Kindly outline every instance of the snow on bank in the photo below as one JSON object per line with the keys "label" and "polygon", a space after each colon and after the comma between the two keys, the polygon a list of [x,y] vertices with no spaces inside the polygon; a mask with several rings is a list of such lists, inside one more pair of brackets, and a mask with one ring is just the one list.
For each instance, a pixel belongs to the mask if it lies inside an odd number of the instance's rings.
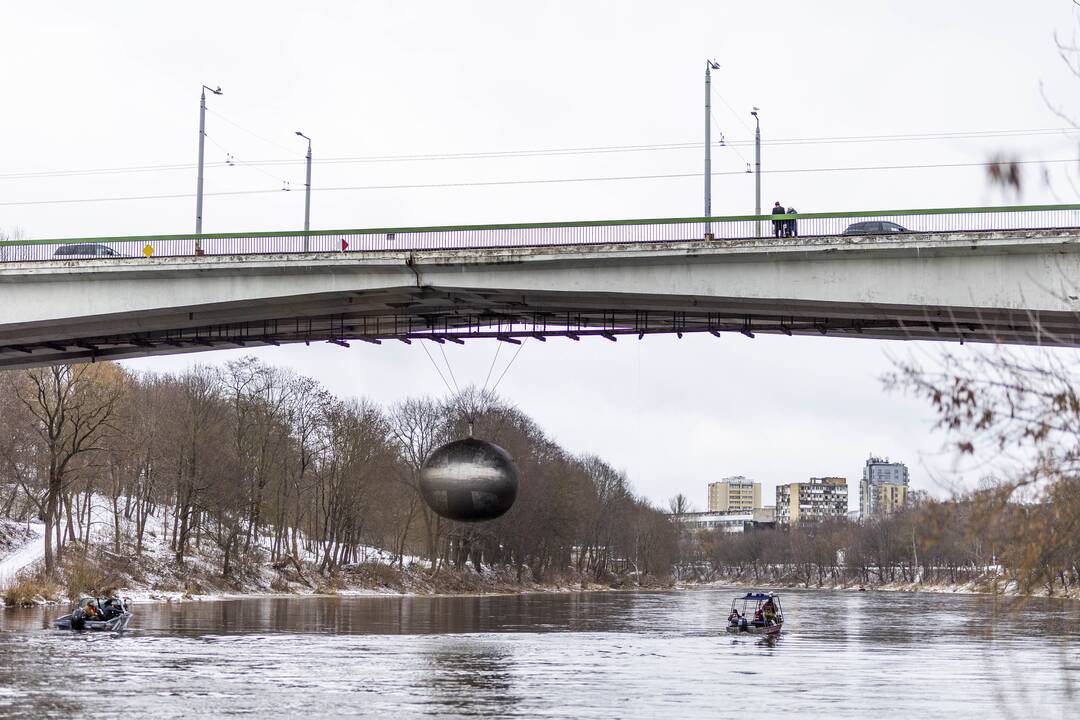
{"label": "snow on bank", "polygon": [[30,523],[28,527],[31,534],[30,539],[13,552],[0,560],[0,589],[12,581],[17,574],[43,559],[45,552],[45,544],[44,539],[45,527],[43,523]]}
{"label": "snow on bank", "polygon": [[[513,594],[527,592],[575,592],[637,587],[637,579],[623,578],[612,586],[574,575],[548,583],[531,582],[531,573],[520,568],[484,565],[478,572],[471,564],[463,570],[446,566],[432,575],[425,562],[409,554],[404,556],[373,546],[358,547],[358,562],[337,568],[331,573],[320,572],[315,556],[302,534],[298,532],[296,552],[271,561],[274,539],[272,529],[264,527],[252,540],[252,553],[235,552],[231,576],[223,579],[221,549],[212,544],[192,546],[182,562],[178,562],[166,539],[170,518],[161,506],[152,512],[143,534],[141,553],[133,552],[134,521],[123,516],[115,517],[110,499],[95,494],[89,498],[90,506],[75,518],[77,534],[85,538],[82,522],[89,522],[90,546],[85,569],[100,576],[93,581],[138,603],[225,600],[247,597],[330,595],[354,596],[401,595],[415,596]],[[11,552],[0,564],[0,591],[11,585],[18,573],[30,571],[44,556],[44,525],[11,522],[0,519],[0,547],[0,557]],[[118,553],[115,535],[118,524],[121,539]],[[48,601],[62,602],[59,594]],[[119,498],[121,508],[127,499]]]}
{"label": "snow on bank", "polygon": [[917,583],[897,582],[861,584],[840,584],[808,585],[798,582],[775,582],[763,581],[755,583],[743,578],[724,578],[702,582],[684,581],[677,584],[678,587],[733,587],[749,589],[801,589],[856,592],[863,591],[975,595],[992,595],[1011,598],[1034,597],[1051,597],[1055,599],[1080,600],[1080,591],[1073,587],[1068,593],[1057,591],[1052,595],[1048,594],[1045,587],[1033,589],[1030,593],[1022,593],[1017,581],[998,576],[987,577],[956,584],[942,583]]}

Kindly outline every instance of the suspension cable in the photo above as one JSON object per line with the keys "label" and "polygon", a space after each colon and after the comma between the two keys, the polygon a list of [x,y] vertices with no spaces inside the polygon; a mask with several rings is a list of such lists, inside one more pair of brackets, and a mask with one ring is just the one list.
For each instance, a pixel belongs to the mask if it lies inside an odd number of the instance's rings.
{"label": "suspension cable", "polygon": [[516,351],[493,387],[491,392],[494,394],[502,380],[505,376],[530,338],[525,338],[521,345],[519,345]]}
{"label": "suspension cable", "polygon": [[440,369],[428,351],[425,343],[421,342],[420,345],[438,374],[444,385],[449,393],[453,393],[453,390],[447,382]]}

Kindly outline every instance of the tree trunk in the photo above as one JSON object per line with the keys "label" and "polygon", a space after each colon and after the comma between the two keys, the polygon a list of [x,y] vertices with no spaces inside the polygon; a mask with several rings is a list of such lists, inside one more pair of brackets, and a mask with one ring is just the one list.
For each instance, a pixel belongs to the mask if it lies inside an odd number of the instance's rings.
{"label": "tree trunk", "polygon": [[120,514],[119,497],[114,495],[113,500],[114,539],[113,547],[116,554],[120,554],[121,550],[120,537]]}
{"label": "tree trunk", "polygon": [[46,574],[50,577],[54,576],[56,562],[56,558],[54,554],[53,537],[54,526],[56,525],[56,497],[54,493],[50,491],[48,495],[44,516],[45,528],[45,533],[44,537],[45,545],[45,566]]}

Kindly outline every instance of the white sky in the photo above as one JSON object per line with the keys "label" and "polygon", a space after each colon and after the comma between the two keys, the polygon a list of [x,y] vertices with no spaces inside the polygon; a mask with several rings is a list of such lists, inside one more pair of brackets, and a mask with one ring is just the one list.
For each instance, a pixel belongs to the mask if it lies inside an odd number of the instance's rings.
{"label": "white sky", "polygon": [[[701,142],[704,59],[715,56],[723,67],[713,73],[714,140],[722,133],[732,146],[713,153],[713,214],[753,212],[752,143],[750,106],[761,107],[765,170],[973,163],[997,153],[1060,163],[1026,167],[1025,194],[1015,198],[988,186],[983,169],[970,167],[765,174],[763,207],[777,200],[802,212],[1075,201],[1070,180],[1079,135],[769,145],[776,140],[1064,127],[1039,93],[1066,107],[1080,85],[1057,56],[1052,33],[1069,38],[1076,24],[1071,1],[723,2],[399,2],[241,2],[5,3],[0,8],[1,87],[7,102],[0,120],[0,229],[46,238],[192,232],[199,91],[203,83],[225,90],[209,100],[204,231],[283,230],[302,226],[305,143],[293,131],[302,130],[314,140],[313,229],[701,215],[701,178],[450,188],[330,191],[324,188],[701,172],[701,148],[661,151],[389,162],[340,162],[347,158]],[[739,473],[761,480],[770,499],[775,484],[835,473],[856,480],[870,451],[908,462],[915,487],[942,492],[945,483],[974,481],[956,476],[924,402],[884,392],[879,379],[895,356],[936,352],[936,346],[827,338],[710,338],[527,343],[498,388],[572,451],[594,451],[628,473],[638,490],[659,502],[681,490],[703,508],[707,481]],[[365,394],[387,404],[411,394],[441,394],[446,389],[418,344],[355,345],[348,350],[330,346],[268,349],[255,354],[314,376],[340,394]],[[458,382],[483,384],[498,345],[482,343],[445,349]],[[193,362],[224,362],[238,351],[128,363],[137,368],[177,369]],[[150,167],[148,171],[80,174],[71,171]],[[230,156],[243,162],[283,161],[273,165],[223,164]],[[515,348],[500,349],[496,377]]]}

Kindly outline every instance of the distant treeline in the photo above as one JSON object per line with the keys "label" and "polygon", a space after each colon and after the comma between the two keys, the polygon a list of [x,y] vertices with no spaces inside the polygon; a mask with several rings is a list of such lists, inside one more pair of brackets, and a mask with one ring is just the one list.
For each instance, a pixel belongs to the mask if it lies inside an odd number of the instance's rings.
{"label": "distant treeline", "polygon": [[[47,526],[46,571],[52,574],[66,546],[84,547],[90,535],[87,507],[93,496],[108,498],[114,551],[142,552],[150,517],[166,517],[165,539],[179,563],[197,547],[221,558],[221,572],[228,577],[237,561],[268,545],[272,561],[308,554],[325,573],[359,560],[366,545],[387,549],[400,561],[418,555],[435,572],[444,564],[513,565],[522,579],[539,580],[572,572],[599,578],[614,570],[666,576],[677,558],[677,533],[665,514],[634,494],[625,477],[597,457],[572,455],[554,442],[524,412],[472,388],[447,401],[415,397],[385,409],[365,400],[336,398],[313,379],[247,358],[220,367],[197,366],[178,375],[134,374],[111,362],[0,373],[0,515],[40,518]],[[471,422],[475,436],[501,445],[516,459],[521,479],[516,505],[504,516],[488,523],[468,525],[443,520],[428,509],[418,491],[419,469],[430,451],[446,442],[466,436]]]}
{"label": "distant treeline", "polygon": [[740,535],[717,531],[684,536],[682,574],[744,580],[757,583],[780,582],[810,585],[913,583],[951,585],[992,580],[1015,581],[1022,593],[1040,590],[1051,594],[1074,591],[1080,580],[1080,483],[1063,479],[1056,482],[1039,502],[1021,503],[1008,500],[1000,487],[945,502],[928,502],[896,514],[859,523],[842,520],[803,523],[787,528],[753,530]]}
{"label": "distant treeline", "polygon": [[1011,349],[1002,345],[898,361],[885,386],[924,399],[936,413],[938,428],[949,438],[960,462],[971,457],[973,467],[988,466],[987,460],[1004,460],[993,474],[980,479],[980,489],[940,502],[922,502],[896,515],[860,523],[837,522],[800,524],[792,528],[733,535],[709,534],[682,537],[683,569],[690,573],[746,578],[756,582],[785,580],[807,584],[862,583],[1014,583],[1019,592],[1077,593],[1080,576],[1080,357],[1074,352],[1054,352],[1039,348]]}

